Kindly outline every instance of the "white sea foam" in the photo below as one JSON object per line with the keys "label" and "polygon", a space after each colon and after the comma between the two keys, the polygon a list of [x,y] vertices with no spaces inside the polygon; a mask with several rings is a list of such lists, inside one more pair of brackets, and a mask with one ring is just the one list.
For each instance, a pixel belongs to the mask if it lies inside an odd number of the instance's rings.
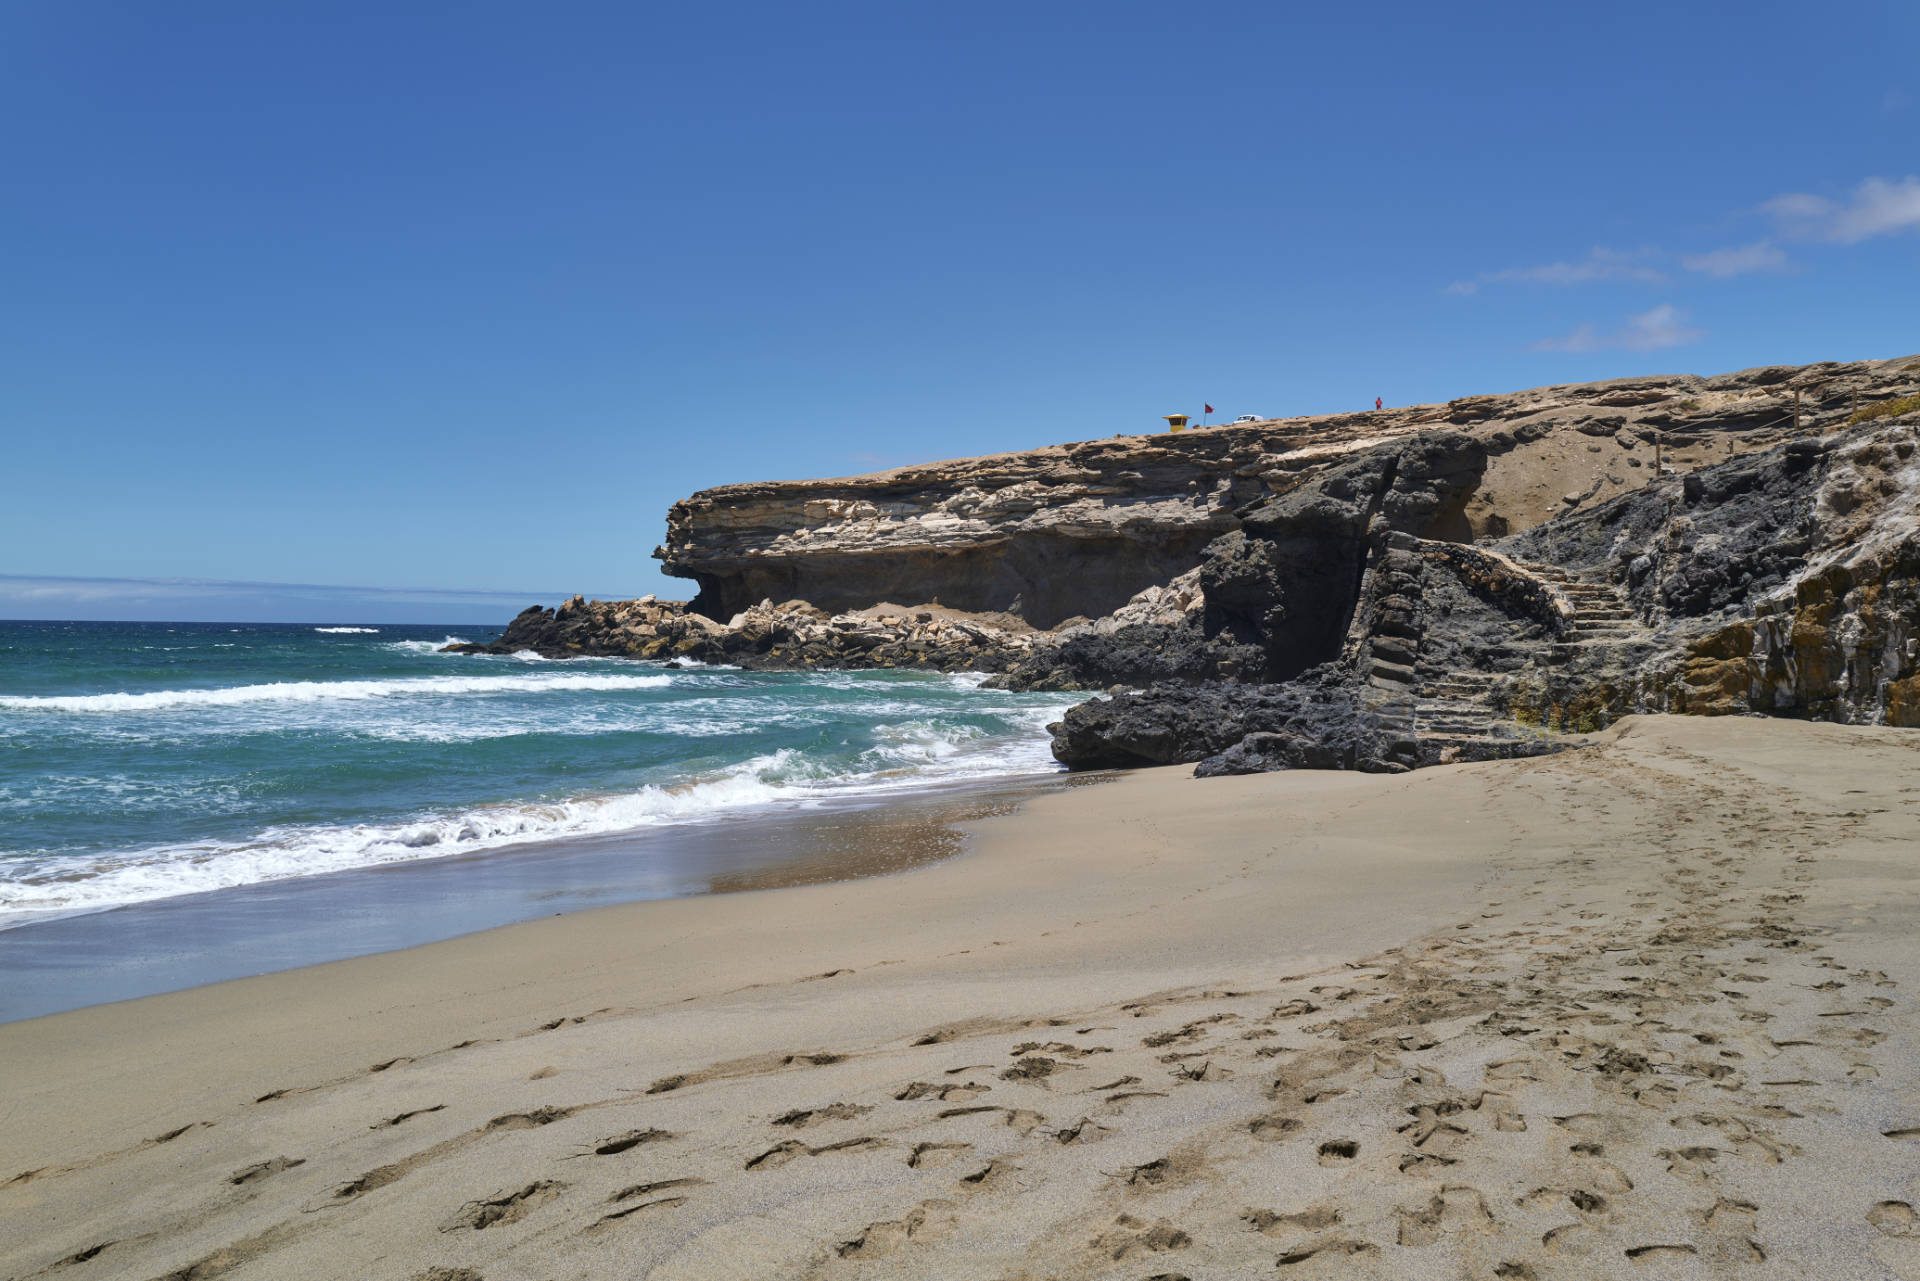
{"label": "white sea foam", "polygon": [[[56,856],[27,859],[0,888],[0,930],[54,913],[82,912],[238,886],[474,852],[554,839],[630,832],[656,826],[693,822],[772,805],[809,806],[831,799],[954,780],[1039,772],[1054,768],[1042,739],[1005,740],[983,748],[984,732],[972,726],[943,726],[931,719],[879,727],[880,744],[864,753],[851,771],[785,748],[706,777],[618,794],[537,803],[503,804],[388,823],[266,828],[249,841],[188,843],[110,854]],[[1035,724],[1057,713],[1058,708],[1020,708],[1015,719]]]}
{"label": "white sea foam", "polygon": [[379,628],[349,626],[332,626],[328,627],[317,627],[313,629],[316,633],[329,634],[378,634]]}
{"label": "white sea foam", "polygon": [[412,697],[562,691],[616,691],[666,687],[674,680],[668,675],[583,674],[542,673],[492,676],[439,676],[365,680],[284,682],[212,689],[184,689],[68,696],[0,696],[0,708],[28,711],[95,713],[142,712],[185,707],[210,707],[260,703],[294,703]]}
{"label": "white sea foam", "polygon": [[383,648],[398,652],[420,654],[438,654],[449,645],[473,643],[465,638],[449,634],[439,641],[421,640],[408,640],[383,643]]}

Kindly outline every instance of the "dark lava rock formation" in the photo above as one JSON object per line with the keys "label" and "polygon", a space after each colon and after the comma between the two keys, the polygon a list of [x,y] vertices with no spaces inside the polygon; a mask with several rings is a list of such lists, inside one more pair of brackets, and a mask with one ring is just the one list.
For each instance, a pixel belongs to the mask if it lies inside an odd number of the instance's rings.
{"label": "dark lava rock formation", "polygon": [[1625,713],[1774,714],[1920,726],[1920,359],[1749,370],[1713,378],[1632,379],[1366,414],[1072,445],[840,480],[724,486],[674,505],[662,559],[701,586],[694,602],[584,602],[524,612],[488,650],[690,659],[755,667],[902,667],[985,670],[1005,687],[1111,691],[1072,710],[1054,730],[1054,754],[1075,769],[1201,761],[1201,775],[1278,768],[1394,769],[1548,751]]}

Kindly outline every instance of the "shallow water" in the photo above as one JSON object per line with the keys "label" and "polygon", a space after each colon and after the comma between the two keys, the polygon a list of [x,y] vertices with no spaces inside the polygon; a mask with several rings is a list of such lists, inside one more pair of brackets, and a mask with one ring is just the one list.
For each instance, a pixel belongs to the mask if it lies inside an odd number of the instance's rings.
{"label": "shallow water", "polygon": [[648,871],[666,846],[628,838],[829,806],[946,784],[1054,773],[1044,728],[1073,698],[980,690],[977,677],[908,673],[766,673],[621,660],[446,655],[437,651],[451,639],[487,639],[492,633],[403,626],[53,623],[0,623],[0,932],[71,915],[511,848],[531,859],[554,842],[609,838],[641,854],[623,898],[703,891],[721,843],[687,838],[678,872],[662,880]]}
{"label": "shallow water", "polygon": [[1026,798],[1060,787],[1099,783],[1107,775],[1035,775],[848,796],[803,807],[744,810],[702,823],[562,840],[250,885],[220,892],[177,896],[99,912],[43,920],[29,928],[0,931],[0,1023],[226,980],[422,944],[533,918],[625,902],[707,893],[749,892],[905,871],[962,852],[965,837],[952,825],[1010,811]]}

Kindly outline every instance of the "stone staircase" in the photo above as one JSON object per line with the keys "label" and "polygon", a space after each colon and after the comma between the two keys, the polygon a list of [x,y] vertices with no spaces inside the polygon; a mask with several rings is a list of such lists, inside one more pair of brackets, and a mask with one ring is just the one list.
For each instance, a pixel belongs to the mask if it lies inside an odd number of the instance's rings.
{"label": "stone staircase", "polygon": [[[1418,756],[1430,757],[1453,744],[1483,746],[1541,732],[1518,723],[1507,704],[1517,677],[1525,684],[1526,672],[1559,666],[1603,647],[1636,643],[1653,637],[1623,593],[1608,583],[1591,581],[1553,566],[1514,562],[1513,566],[1546,586],[1566,607],[1564,630],[1548,641],[1516,639],[1482,656],[1496,670],[1453,670],[1431,667],[1421,657],[1417,626],[1412,636],[1376,635],[1369,638],[1367,658],[1375,711],[1397,744],[1395,755],[1410,763]],[[1387,568],[1399,576],[1393,589],[1419,606],[1421,591],[1404,556]]]}
{"label": "stone staircase", "polygon": [[1628,599],[1613,585],[1588,581],[1557,567],[1526,565],[1528,570],[1549,584],[1567,600],[1573,610],[1567,634],[1560,644],[1617,643],[1638,640],[1651,634],[1638,620],[1637,614]]}
{"label": "stone staircase", "polygon": [[1416,546],[1390,545],[1378,568],[1385,589],[1406,606],[1386,626],[1364,638],[1372,706],[1394,744],[1390,754],[1408,765],[1444,756],[1448,746],[1511,744],[1525,732],[1512,721],[1497,697],[1503,677],[1494,671],[1437,669],[1421,660],[1420,622],[1425,568]]}

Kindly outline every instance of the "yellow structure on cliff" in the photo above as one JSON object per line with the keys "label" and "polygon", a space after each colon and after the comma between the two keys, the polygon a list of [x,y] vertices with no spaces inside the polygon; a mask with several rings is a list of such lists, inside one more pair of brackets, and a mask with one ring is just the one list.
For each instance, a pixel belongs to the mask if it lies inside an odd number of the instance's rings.
{"label": "yellow structure on cliff", "polygon": [[1172,414],[1163,416],[1169,424],[1169,430],[1176,433],[1184,431],[1189,424],[1190,416],[1183,414]]}

